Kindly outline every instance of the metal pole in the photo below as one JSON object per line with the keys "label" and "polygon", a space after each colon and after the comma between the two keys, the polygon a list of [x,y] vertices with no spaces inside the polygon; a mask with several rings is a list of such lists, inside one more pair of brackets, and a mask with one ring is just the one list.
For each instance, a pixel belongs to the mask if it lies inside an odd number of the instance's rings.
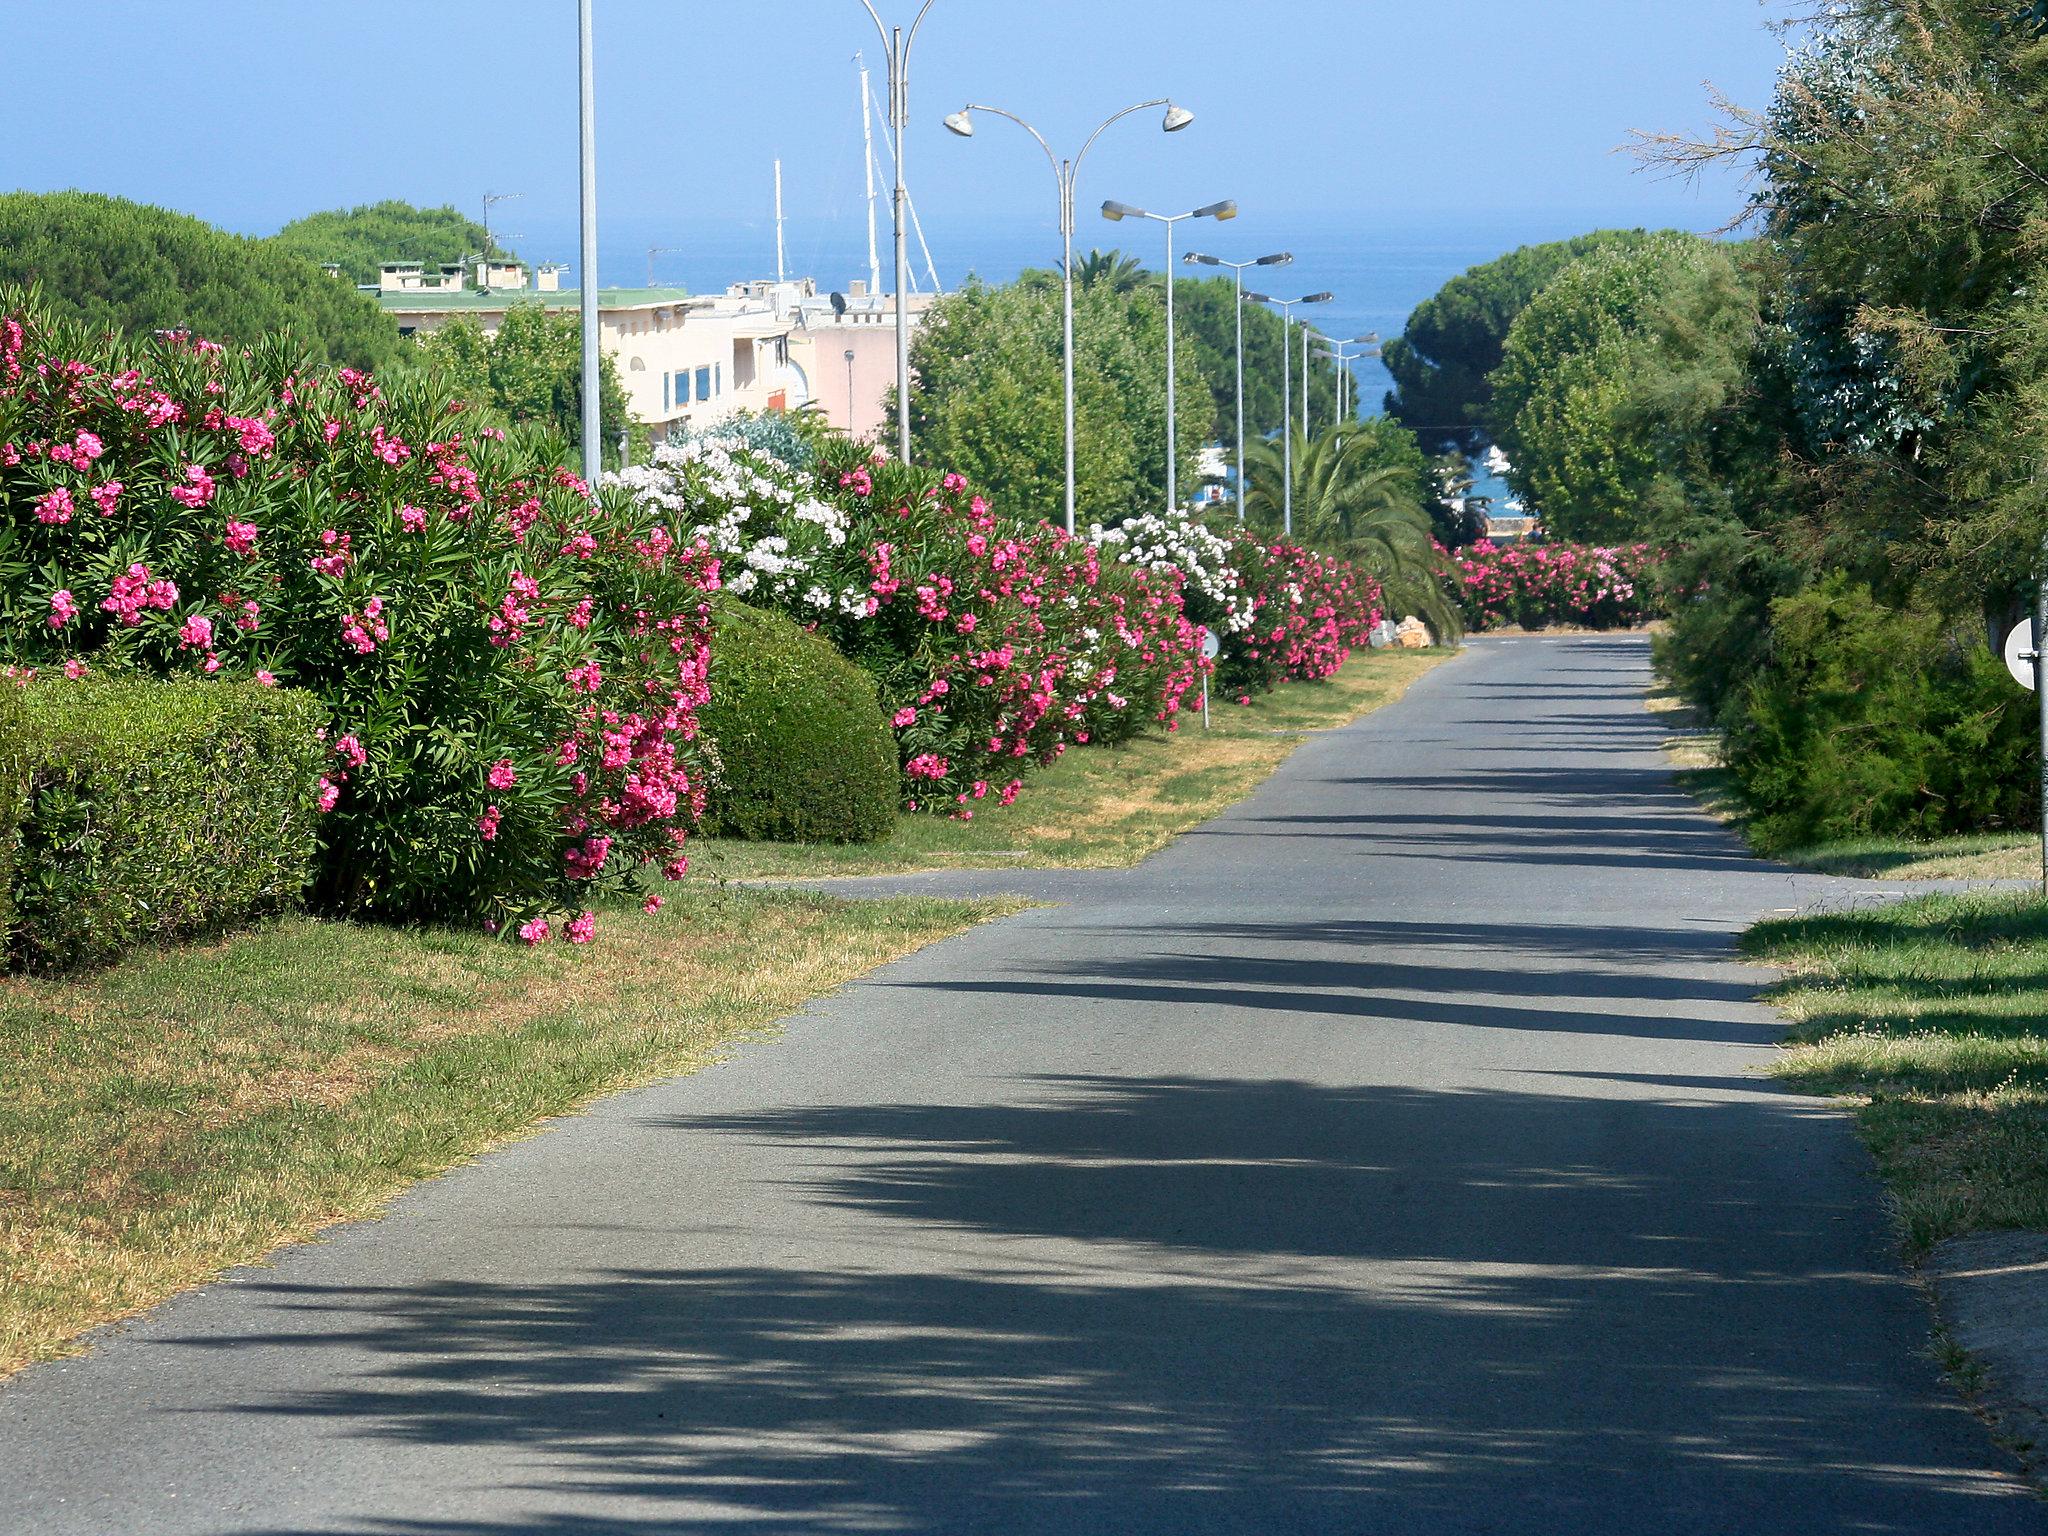
{"label": "metal pole", "polygon": [[1166,259],[1164,276],[1166,287],[1166,490],[1167,511],[1170,517],[1177,509],[1175,337],[1174,318],[1174,218],[1163,219],[1166,231]]}
{"label": "metal pole", "polygon": [[906,238],[906,209],[905,156],[908,118],[907,101],[907,51],[901,27],[892,31],[889,72],[894,141],[893,237],[896,317],[898,456],[905,465],[911,462],[909,387],[909,320],[907,303],[908,265]]}
{"label": "metal pole", "polygon": [[2048,538],[2044,538],[2041,570],[2037,583],[2033,639],[2035,691],[2037,702],[2041,751],[2042,865],[2043,895],[2048,898]]}
{"label": "metal pole", "polygon": [[1292,465],[1291,458],[1292,414],[1291,391],[1291,305],[1283,305],[1283,332],[1281,349],[1283,356],[1283,414],[1281,423],[1283,443],[1283,536],[1292,537]]}
{"label": "metal pole", "polygon": [[1057,167],[1061,204],[1061,228],[1063,244],[1063,349],[1064,505],[1066,531],[1070,537],[1076,533],[1076,421],[1075,410],[1073,237],[1075,225],[1074,193],[1076,162],[1064,161]]}
{"label": "metal pole", "polygon": [[1302,427],[1305,443],[1310,430],[1310,404],[1311,384],[1309,348],[1311,327],[1305,323],[1302,334],[1303,377],[1302,414]]}
{"label": "metal pole", "polygon": [[1242,526],[1246,515],[1245,501],[1247,489],[1245,461],[1245,427],[1243,385],[1243,329],[1242,264],[1234,267],[1236,302],[1236,353],[1235,386],[1237,470],[1237,520]]}
{"label": "metal pole", "polygon": [[581,287],[580,300],[582,371],[581,386],[581,442],[584,478],[595,484],[601,470],[601,374],[597,284],[596,166],[594,144],[594,82],[592,0],[579,0],[580,90],[579,94]]}

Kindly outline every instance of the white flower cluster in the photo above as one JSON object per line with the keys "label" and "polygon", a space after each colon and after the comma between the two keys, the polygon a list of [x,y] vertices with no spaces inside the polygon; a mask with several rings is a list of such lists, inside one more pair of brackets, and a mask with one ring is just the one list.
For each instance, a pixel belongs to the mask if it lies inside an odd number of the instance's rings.
{"label": "white flower cluster", "polygon": [[1179,571],[1187,589],[1208,599],[1222,615],[1223,632],[1237,634],[1253,622],[1253,605],[1231,560],[1229,541],[1187,516],[1149,513],[1129,519],[1115,529],[1091,528],[1092,541],[1120,563],[1143,567],[1154,572]]}
{"label": "white flower cluster", "polygon": [[850,585],[835,593],[822,579],[837,562],[830,554],[846,545],[850,523],[842,511],[806,493],[801,473],[764,452],[712,436],[655,448],[650,462],[605,475],[604,485],[626,489],[640,504],[667,512],[675,521],[682,544],[704,543],[722,560],[724,589],[738,596],[769,600],[801,616],[836,610],[856,618],[866,612],[867,591]]}

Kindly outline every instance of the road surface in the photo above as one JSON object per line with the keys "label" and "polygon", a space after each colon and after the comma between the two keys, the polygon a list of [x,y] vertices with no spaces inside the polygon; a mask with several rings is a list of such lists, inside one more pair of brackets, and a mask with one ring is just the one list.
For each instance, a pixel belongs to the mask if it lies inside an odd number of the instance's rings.
{"label": "road surface", "polygon": [[1314,737],[1260,793],[1132,872],[939,876],[926,888],[1019,887],[1060,902],[968,933],[873,974],[717,1069],[614,1099],[408,1195],[387,1215],[181,1298],[69,1360],[0,1386],[0,1530],[12,1533],[427,1533],[462,1536],[597,1532],[1242,1533],[1996,1533],[2048,1531],[2048,1518],[1935,1370],[1923,1306],[1901,1275],[1868,1163],[1841,1116],[1758,1079],[1779,1029],[1729,942],[1756,915],[1841,896],[1846,887],[1757,863],[1673,787],[1642,701],[1647,648],[1626,637],[1483,642],[1359,725]]}

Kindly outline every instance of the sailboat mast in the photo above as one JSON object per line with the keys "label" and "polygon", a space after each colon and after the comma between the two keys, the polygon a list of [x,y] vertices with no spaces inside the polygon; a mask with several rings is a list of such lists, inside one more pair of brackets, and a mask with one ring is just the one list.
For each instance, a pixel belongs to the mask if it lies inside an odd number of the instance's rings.
{"label": "sailboat mast", "polygon": [[774,162],[774,187],[776,242],[776,267],[778,284],[786,280],[782,175],[781,161],[778,157]]}
{"label": "sailboat mast", "polygon": [[872,111],[869,74],[862,54],[857,52],[856,57],[860,79],[867,205],[869,288],[871,294],[880,293],[881,287],[877,238],[875,162],[872,132]]}

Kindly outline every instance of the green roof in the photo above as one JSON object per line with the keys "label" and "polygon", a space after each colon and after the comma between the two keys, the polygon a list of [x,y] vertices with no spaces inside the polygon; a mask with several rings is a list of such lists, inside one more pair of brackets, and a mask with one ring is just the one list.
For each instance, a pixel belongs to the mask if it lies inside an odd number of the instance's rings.
{"label": "green roof", "polygon": [[[574,287],[545,292],[532,289],[493,289],[487,293],[467,288],[457,291],[418,291],[380,292],[374,296],[384,308],[398,312],[416,311],[500,309],[514,303],[537,303],[548,309],[573,308],[580,306],[582,292]],[[644,307],[665,304],[682,304],[697,296],[682,287],[598,289],[597,297],[600,308]]]}

